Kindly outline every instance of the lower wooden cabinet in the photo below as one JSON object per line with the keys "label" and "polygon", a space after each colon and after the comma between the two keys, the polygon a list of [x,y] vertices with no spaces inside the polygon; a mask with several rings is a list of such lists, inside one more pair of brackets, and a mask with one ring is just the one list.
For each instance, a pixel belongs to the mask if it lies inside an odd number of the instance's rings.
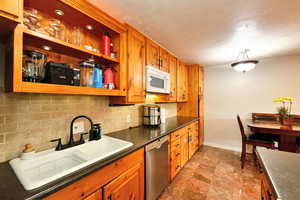
{"label": "lower wooden cabinet", "polygon": [[187,128],[183,128],[179,131],[182,131],[181,140],[181,155],[182,153],[181,160],[181,166],[184,166],[187,162],[189,159],[189,133]]}
{"label": "lower wooden cabinet", "polygon": [[188,132],[189,138],[188,136],[189,152],[189,160],[192,157],[199,148],[199,122],[196,122],[192,124],[188,127]]}
{"label": "lower wooden cabinet", "polygon": [[270,186],[267,178],[265,174],[263,172],[261,175],[261,200],[276,200],[277,198],[276,194],[275,194]]}
{"label": "lower wooden cabinet", "polygon": [[83,199],[85,200],[102,200],[102,189],[98,190],[87,197]]}
{"label": "lower wooden cabinet", "polygon": [[[122,158],[99,170],[89,175],[70,185],[55,193],[48,196],[43,200],[60,200],[64,199],[69,200],[104,200],[117,199],[121,200],[125,199],[132,200],[144,200],[144,148],[136,151],[123,158]],[[103,193],[105,198],[103,198],[102,193]]]}
{"label": "lower wooden cabinet", "polygon": [[144,198],[144,166],[141,162],[139,164],[129,170],[121,175],[103,188],[104,194],[104,199],[107,200],[143,200]]}
{"label": "lower wooden cabinet", "polygon": [[170,179],[173,180],[180,170],[187,162],[192,156],[199,148],[199,134],[198,121],[197,121],[188,126],[178,130],[170,134],[170,154],[169,158],[170,158],[169,162],[170,170]]}

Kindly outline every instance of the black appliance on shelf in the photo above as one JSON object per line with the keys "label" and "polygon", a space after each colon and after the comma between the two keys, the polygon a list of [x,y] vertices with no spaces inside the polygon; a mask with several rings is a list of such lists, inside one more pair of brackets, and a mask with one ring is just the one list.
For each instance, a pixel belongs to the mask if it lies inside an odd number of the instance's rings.
{"label": "black appliance on shelf", "polygon": [[[67,64],[52,62],[47,62],[45,68],[45,77],[43,82],[46,83],[54,84],[67,85],[74,85],[74,70],[67,65]],[[79,81],[76,81],[76,85],[77,83]]]}

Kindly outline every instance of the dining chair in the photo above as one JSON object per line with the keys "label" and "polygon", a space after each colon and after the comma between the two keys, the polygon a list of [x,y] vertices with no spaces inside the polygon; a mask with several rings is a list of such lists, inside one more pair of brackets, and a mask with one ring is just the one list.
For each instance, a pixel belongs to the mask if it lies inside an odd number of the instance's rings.
{"label": "dining chair", "polygon": [[248,135],[246,134],[245,133],[243,125],[239,115],[237,115],[237,119],[239,126],[242,138],[242,144],[241,163],[241,168],[243,169],[246,156],[246,145],[252,145],[253,147],[253,154],[255,161],[256,159],[256,155],[255,150],[256,152],[256,146],[267,147],[265,148],[275,149],[275,146],[273,141],[271,140],[273,139],[268,139],[264,137],[262,137],[258,134],[253,133]]}

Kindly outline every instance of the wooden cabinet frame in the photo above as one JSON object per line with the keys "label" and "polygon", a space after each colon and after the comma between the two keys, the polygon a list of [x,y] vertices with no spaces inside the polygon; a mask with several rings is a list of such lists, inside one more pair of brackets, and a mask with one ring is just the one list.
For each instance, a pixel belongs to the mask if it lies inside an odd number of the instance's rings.
{"label": "wooden cabinet frame", "polygon": [[[8,85],[6,90],[9,92],[18,92],[41,93],[66,94],[100,95],[113,96],[125,96],[126,92],[127,84],[122,77],[126,77],[127,72],[126,65],[126,29],[123,25],[92,5],[85,1],[81,0],[72,1],[68,0],[52,0],[48,7],[55,6],[57,1],[58,6],[63,6],[65,9],[74,10],[74,12],[79,12],[97,22],[102,24],[119,35],[119,58],[117,59],[105,56],[100,53],[97,53],[83,48],[51,37],[40,33],[29,30],[21,24],[17,25],[14,31],[10,46],[7,53],[12,55],[8,65],[11,66],[7,71],[7,75],[11,78],[7,81]],[[98,88],[75,86],[51,84],[26,82],[22,81],[22,64],[23,46],[25,37],[27,41],[35,40],[42,44],[52,44],[57,49],[61,49],[62,52],[66,50],[76,55],[84,55],[84,57],[93,56],[104,62],[115,63],[118,67],[115,79],[116,81],[117,89],[110,90],[106,89]],[[41,1],[35,1],[37,6],[42,8]],[[24,0],[30,2],[33,0]]]}

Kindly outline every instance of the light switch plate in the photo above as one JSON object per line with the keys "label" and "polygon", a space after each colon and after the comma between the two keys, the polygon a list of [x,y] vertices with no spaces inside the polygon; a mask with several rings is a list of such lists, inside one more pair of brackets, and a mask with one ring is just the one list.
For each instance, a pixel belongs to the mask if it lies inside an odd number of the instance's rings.
{"label": "light switch plate", "polygon": [[84,122],[75,122],[73,125],[73,133],[76,134],[84,132]]}
{"label": "light switch plate", "polygon": [[127,121],[126,119],[127,123],[129,123],[131,122],[131,115],[129,113],[127,116]]}

